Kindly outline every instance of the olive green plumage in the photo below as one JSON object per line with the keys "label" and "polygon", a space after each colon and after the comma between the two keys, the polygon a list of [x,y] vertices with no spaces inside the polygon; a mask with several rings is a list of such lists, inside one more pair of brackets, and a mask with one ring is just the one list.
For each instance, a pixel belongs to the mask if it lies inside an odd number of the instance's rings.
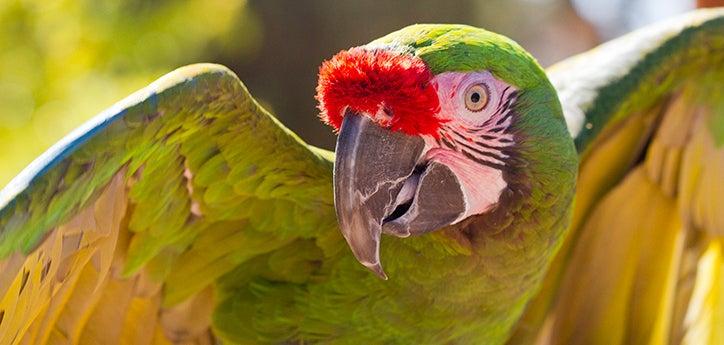
{"label": "olive green plumage", "polygon": [[[232,72],[218,65],[196,65],[180,68],[104,112],[37,161],[0,193],[0,267],[16,253],[30,254],[54,229],[90,205],[117,172],[125,172],[129,205],[123,224],[130,242],[122,250],[120,279],[130,279],[144,271],[161,286],[161,309],[177,306],[212,285],[215,307],[211,326],[217,336],[230,343],[320,342],[325,343],[504,343],[515,330],[514,341],[529,342],[541,328],[559,278],[555,270],[518,328],[514,328],[528,301],[534,296],[569,227],[579,162],[577,149],[586,155],[606,126],[613,126],[630,114],[650,108],[688,77],[695,65],[720,66],[722,59],[722,14],[702,12],[664,30],[636,34],[629,39],[651,42],[649,51],[632,49],[630,54],[619,56],[614,42],[606,50],[609,59],[624,66],[609,73],[585,70],[585,55],[550,73],[555,89],[534,59],[512,40],[483,30],[457,25],[413,25],[372,42],[370,46],[404,50],[422,58],[434,72],[487,70],[521,90],[515,106],[516,164],[505,176],[512,186],[494,211],[422,236],[401,239],[386,236],[380,252],[391,280],[383,281],[364,269],[349,252],[336,224],[331,186],[333,153],[307,145],[258,105]],[[590,83],[588,89],[566,81],[580,78]],[[696,59],[678,71],[677,60]],[[721,126],[714,126],[714,134],[721,139]],[[628,166],[616,166],[619,178]],[[555,90],[562,91],[563,109]],[[613,180],[599,195],[619,181]],[[710,50],[699,48],[704,41]]]}
{"label": "olive green plumage", "polygon": [[464,25],[439,25],[419,24],[410,26],[380,38],[367,45],[371,47],[390,47],[404,50],[421,58],[435,74],[450,71],[474,71],[483,69],[493,72],[497,77],[518,87],[527,89],[547,80],[545,74],[533,57],[515,42],[504,36],[495,33]]}

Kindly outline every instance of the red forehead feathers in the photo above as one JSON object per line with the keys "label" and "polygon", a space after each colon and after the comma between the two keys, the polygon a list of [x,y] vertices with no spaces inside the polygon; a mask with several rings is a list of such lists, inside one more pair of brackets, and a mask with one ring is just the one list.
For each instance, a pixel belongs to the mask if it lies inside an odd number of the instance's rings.
{"label": "red forehead feathers", "polygon": [[392,117],[380,125],[412,135],[427,134],[437,136],[439,126],[442,121],[435,116],[439,110],[439,103],[435,87],[431,83],[432,74],[423,61],[411,55],[392,52],[385,50],[366,50],[362,48],[354,48],[341,52],[323,63],[319,71],[319,79],[316,98],[319,102],[320,118],[338,131],[342,123],[343,113],[347,107],[355,111],[375,115],[381,108]]}

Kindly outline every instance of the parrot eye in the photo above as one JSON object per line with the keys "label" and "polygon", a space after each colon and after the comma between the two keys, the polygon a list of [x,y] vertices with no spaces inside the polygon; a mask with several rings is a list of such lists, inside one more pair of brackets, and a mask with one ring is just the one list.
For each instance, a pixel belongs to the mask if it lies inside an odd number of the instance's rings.
{"label": "parrot eye", "polygon": [[464,95],[466,108],[471,111],[476,112],[481,111],[487,105],[489,97],[489,91],[487,86],[483,83],[480,83],[469,86]]}

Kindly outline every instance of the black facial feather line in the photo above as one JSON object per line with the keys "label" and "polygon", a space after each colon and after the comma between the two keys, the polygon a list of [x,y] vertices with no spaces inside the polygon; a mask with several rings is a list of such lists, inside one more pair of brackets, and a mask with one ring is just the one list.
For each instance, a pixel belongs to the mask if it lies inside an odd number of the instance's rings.
{"label": "black facial feather line", "polygon": [[510,87],[506,87],[501,94],[497,107],[491,116],[479,126],[464,129],[468,133],[463,134],[448,126],[444,126],[444,130],[454,135],[442,135],[438,143],[450,149],[460,152],[470,159],[478,163],[502,170],[508,165],[506,160],[511,156],[508,148],[515,144],[513,134],[507,132],[513,121],[514,114],[511,104],[517,99],[517,92]]}

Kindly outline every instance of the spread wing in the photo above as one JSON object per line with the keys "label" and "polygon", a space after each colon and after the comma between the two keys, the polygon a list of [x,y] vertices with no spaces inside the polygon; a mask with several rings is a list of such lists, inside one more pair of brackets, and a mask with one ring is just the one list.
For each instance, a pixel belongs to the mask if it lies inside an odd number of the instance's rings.
{"label": "spread wing", "polygon": [[[121,343],[138,344],[175,342],[212,343],[210,324],[214,299],[224,299],[223,293],[209,288],[217,279],[244,262],[284,247],[288,254],[267,266],[278,280],[303,281],[309,273],[286,263],[319,259],[301,249],[312,243],[343,241],[336,230],[332,192],[332,153],[308,146],[257,104],[233,73],[218,65],[201,64],[184,67],[167,75],[105,111],[48,150],[0,192],[0,344],[73,343],[101,343],[105,339],[120,339]],[[340,244],[329,248],[345,248]]]}
{"label": "spread wing", "polygon": [[724,341],[724,93],[724,9],[695,12],[633,33],[558,64],[549,70],[549,76],[558,90],[568,123],[581,157],[577,194],[570,234],[552,266],[539,296],[531,304],[512,341],[521,343],[537,341],[542,344],[663,344],[667,343],[720,344]]}

